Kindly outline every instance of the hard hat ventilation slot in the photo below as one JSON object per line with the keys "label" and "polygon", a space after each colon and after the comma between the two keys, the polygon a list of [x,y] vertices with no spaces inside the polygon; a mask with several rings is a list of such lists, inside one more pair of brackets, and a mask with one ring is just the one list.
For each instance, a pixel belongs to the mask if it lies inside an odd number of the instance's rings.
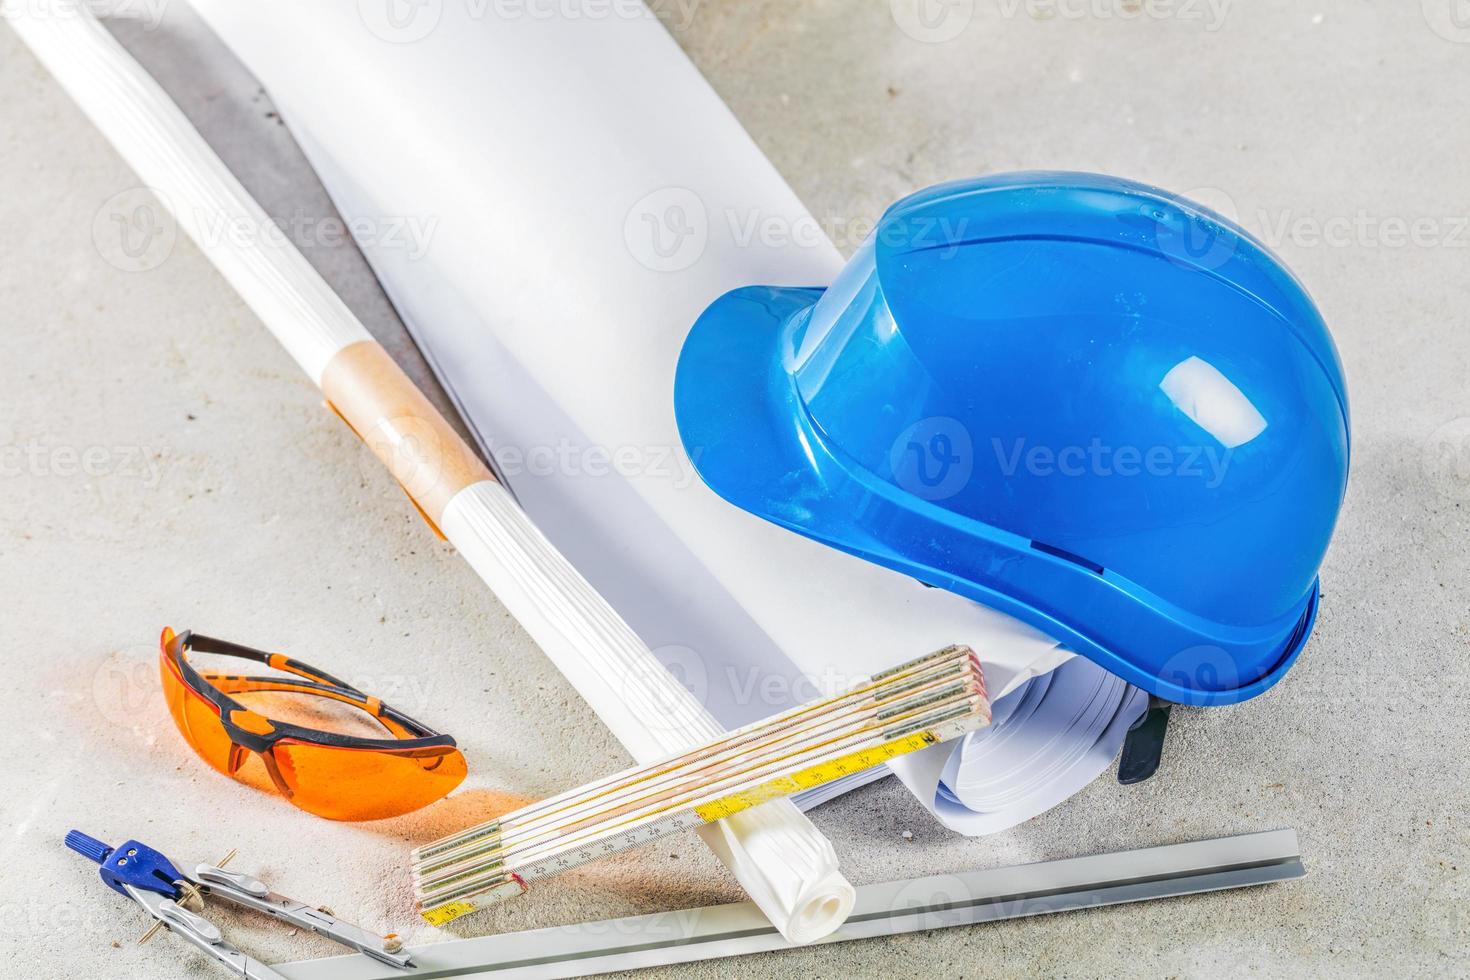
{"label": "hard hat ventilation slot", "polygon": [[1085,568],[1094,573],[1100,575],[1104,573],[1104,567],[1072,552],[1033,539],[1030,543],[1033,549],[1041,552],[1067,561]]}

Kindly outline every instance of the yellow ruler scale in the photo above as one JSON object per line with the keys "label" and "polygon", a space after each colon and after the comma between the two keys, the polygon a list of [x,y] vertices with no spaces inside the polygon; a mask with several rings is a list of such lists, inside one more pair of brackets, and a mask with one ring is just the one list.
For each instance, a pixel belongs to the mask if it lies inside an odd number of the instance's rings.
{"label": "yellow ruler scale", "polygon": [[[730,756],[718,771],[711,770],[705,749],[695,750],[688,758],[700,758],[691,776],[689,762],[679,759],[658,764],[672,767],[658,780],[645,780],[640,773],[630,771],[626,791],[609,791],[602,781],[589,788],[590,804],[567,803],[549,813],[538,803],[414,852],[416,878],[427,887],[479,863],[483,866],[492,854],[503,863],[512,859],[524,863],[533,849],[544,844],[549,836],[564,844],[578,837],[573,831],[590,826],[607,826],[612,817],[664,812],[693,786],[708,798],[720,791],[758,782],[760,777],[800,768],[801,764],[890,738],[913,728],[913,718],[934,718],[932,683],[917,687],[906,683],[906,697],[897,702],[883,697],[883,708],[875,712],[871,707],[861,717],[845,713],[839,726],[820,724],[804,731],[799,738],[760,742],[761,752],[745,746],[740,753]],[[936,675],[951,696],[965,692],[967,697],[984,697],[973,674],[967,687],[953,685],[954,671],[946,670]],[[653,793],[649,788],[662,781],[663,786]]]}
{"label": "yellow ruler scale", "polygon": [[688,752],[590,783],[416,849],[413,854],[414,893],[423,918],[439,926],[484,906],[523,893],[530,882],[701,824],[714,822],[769,801],[823,785],[985,726],[991,719],[983,675],[973,651],[955,645],[870,677],[843,693],[807,704],[723,735]]}
{"label": "yellow ruler scale", "polygon": [[926,730],[874,748],[852,752],[831,761],[815,765],[779,779],[770,781],[755,789],[741,792],[698,806],[695,811],[703,822],[713,822],[776,798],[816,787],[857,772],[883,764],[894,758],[937,743],[938,738]]}

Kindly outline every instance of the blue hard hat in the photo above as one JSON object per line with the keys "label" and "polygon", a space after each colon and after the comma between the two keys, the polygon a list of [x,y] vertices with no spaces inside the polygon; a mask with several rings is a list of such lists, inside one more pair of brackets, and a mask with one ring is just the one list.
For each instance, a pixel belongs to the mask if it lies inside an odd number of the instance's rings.
{"label": "blue hard hat", "polygon": [[893,205],[829,289],[747,286],[714,301],[691,329],[677,366],[675,407],[681,439],[703,480],[724,499],[779,526],[1010,613],[1160,698],[1188,704],[1227,704],[1254,697],[1283,677],[1308,637],[1318,605],[1318,574],[1345,491],[1349,459],[1349,413],[1341,363],[1323,320],[1302,286],[1263,245],[1220,215],[1153,187],[1115,178],[1077,173],[1022,173],[951,183],[919,192]]}

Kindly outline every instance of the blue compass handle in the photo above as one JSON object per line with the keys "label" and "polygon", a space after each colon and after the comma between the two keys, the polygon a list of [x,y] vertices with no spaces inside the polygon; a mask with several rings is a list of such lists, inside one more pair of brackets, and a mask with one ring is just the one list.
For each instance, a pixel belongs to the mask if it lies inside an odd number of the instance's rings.
{"label": "blue compass handle", "polygon": [[70,830],[65,839],[66,846],[100,865],[100,877],[112,889],[126,895],[125,885],[148,890],[177,900],[181,889],[176,883],[184,877],[163,854],[135,840],[130,840],[114,848],[78,830]]}
{"label": "blue compass handle", "polygon": [[112,848],[100,841],[78,830],[73,829],[68,832],[65,839],[66,846],[96,863],[103,864],[112,852]]}

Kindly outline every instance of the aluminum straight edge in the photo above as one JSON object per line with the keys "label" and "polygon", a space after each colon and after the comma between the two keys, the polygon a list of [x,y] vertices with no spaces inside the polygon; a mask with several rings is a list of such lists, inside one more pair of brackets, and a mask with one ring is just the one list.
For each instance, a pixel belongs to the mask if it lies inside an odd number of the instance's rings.
{"label": "aluminum straight edge", "polygon": [[[841,942],[1301,879],[1306,874],[1294,829],[1286,829],[1001,868],[859,886],[853,913],[838,931],[811,945]],[[360,955],[293,962],[276,968],[290,980],[373,980],[483,977],[548,980],[797,948],[784,940],[752,903],[737,903],[430,944],[410,949],[418,968],[408,972],[393,970]]]}

